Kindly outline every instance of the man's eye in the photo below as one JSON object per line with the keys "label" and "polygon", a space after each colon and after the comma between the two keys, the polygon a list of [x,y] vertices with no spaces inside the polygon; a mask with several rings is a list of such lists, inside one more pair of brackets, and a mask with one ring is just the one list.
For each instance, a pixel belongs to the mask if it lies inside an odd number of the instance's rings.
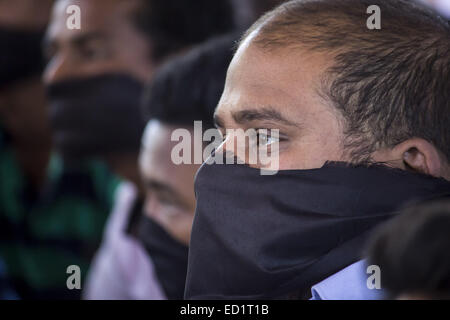
{"label": "man's eye", "polygon": [[174,199],[169,196],[161,195],[157,197],[161,205],[168,206],[177,206],[178,204]]}
{"label": "man's eye", "polygon": [[90,49],[86,49],[84,50],[83,50],[82,54],[85,59],[93,60],[97,60],[102,59],[106,57],[105,53],[100,50]]}
{"label": "man's eye", "polygon": [[272,133],[267,133],[267,130],[258,131],[257,136],[258,146],[267,145],[267,146],[277,142],[279,142],[279,138],[274,135],[270,134]]}
{"label": "man's eye", "polygon": [[110,56],[108,48],[103,44],[101,43],[93,43],[83,47],[81,51],[81,54],[84,59],[95,60],[107,59]]}

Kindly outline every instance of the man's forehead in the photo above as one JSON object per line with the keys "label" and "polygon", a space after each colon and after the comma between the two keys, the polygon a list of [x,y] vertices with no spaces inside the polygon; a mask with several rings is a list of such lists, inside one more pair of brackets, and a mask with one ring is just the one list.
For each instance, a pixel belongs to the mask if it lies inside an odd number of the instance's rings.
{"label": "man's forehead", "polygon": [[[318,91],[320,87],[323,74],[332,62],[322,55],[309,52],[286,50],[281,50],[274,52],[268,52],[258,47],[249,40],[245,40],[237,52],[229,68],[225,89],[216,114],[221,115],[224,111],[236,113],[243,109],[260,108],[270,107],[288,116],[293,110],[316,103],[320,98]],[[252,38],[252,33],[248,38]]]}
{"label": "man's forehead", "polygon": [[[261,76],[257,73],[250,75],[245,75],[245,70],[241,69],[242,74],[234,77],[231,71],[231,76],[228,80],[223,94],[216,110],[216,115],[220,118],[233,118],[235,121],[241,119],[253,119],[258,120],[269,119],[267,115],[271,115],[274,120],[278,120],[282,118],[288,120],[293,110],[302,105],[307,105],[307,99],[305,94],[299,95],[295,92],[293,92],[281,82]],[[307,90],[299,90],[304,93]]]}
{"label": "man's forehead", "polygon": [[277,113],[283,115],[290,109],[294,108],[303,102],[292,96],[281,88],[271,87],[269,84],[265,85],[252,84],[239,86],[234,89],[226,90],[224,93],[216,110],[216,114],[219,116],[232,116],[236,119],[249,118],[249,117],[258,118],[258,115],[254,111],[259,111],[265,114],[273,114]]}
{"label": "man's forehead", "polygon": [[147,125],[144,132],[142,139],[142,144],[145,149],[148,150],[159,148],[162,146],[167,146],[170,151],[170,146],[168,146],[171,142],[170,143],[172,133],[175,127],[168,126],[157,120],[151,120]]}
{"label": "man's forehead", "polygon": [[278,49],[266,48],[255,42],[255,38],[258,34],[258,30],[255,30],[242,42],[233,58],[228,71],[228,78],[238,77],[244,80],[247,79],[247,75],[258,75],[258,80],[261,81],[276,79],[294,81],[300,81],[306,79],[317,79],[330,67],[334,64],[334,53],[308,49],[306,46],[286,47],[281,45]]}
{"label": "man's forehead", "polygon": [[[176,165],[171,159],[173,148],[181,141],[171,141],[172,133],[177,129],[184,129],[173,126],[166,125],[158,121],[154,120],[148,124],[143,137],[140,161],[140,165],[144,175],[155,180],[158,180],[170,185],[171,183],[173,189],[177,190],[177,181],[179,182],[181,178],[192,178],[193,170],[194,166],[185,164]],[[193,151],[193,132],[189,130],[189,136],[192,138],[190,147]]]}
{"label": "man's forehead", "polygon": [[[79,36],[88,33],[102,31],[106,33],[122,22],[125,19],[131,18],[132,11],[141,0],[94,0],[61,0],[56,2],[53,9],[51,22],[47,33],[50,38],[63,35],[70,38]],[[77,5],[80,9],[81,28],[70,30],[67,27],[67,22],[72,13],[67,13],[67,8],[72,5]]]}
{"label": "man's forehead", "polygon": [[[173,148],[180,143],[179,139],[179,135],[182,135],[182,141],[190,141],[190,147],[193,147],[195,142],[193,128],[189,128],[185,126],[168,125],[158,120],[151,120],[147,125],[142,138],[142,150],[153,157],[159,157],[161,161],[165,162],[170,161],[171,153]],[[173,135],[175,138],[171,139]]]}

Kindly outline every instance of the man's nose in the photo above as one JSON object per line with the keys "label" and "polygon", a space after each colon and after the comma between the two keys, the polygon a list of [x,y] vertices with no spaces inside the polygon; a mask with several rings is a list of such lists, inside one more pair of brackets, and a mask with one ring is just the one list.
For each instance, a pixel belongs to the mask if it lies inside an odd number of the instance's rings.
{"label": "man's nose", "polygon": [[216,150],[216,153],[221,153],[228,156],[234,156],[236,153],[236,137],[231,134],[229,134],[224,140],[221,144]]}
{"label": "man's nose", "polygon": [[71,64],[67,56],[63,55],[53,58],[47,65],[43,75],[43,79],[45,84],[52,84],[61,81],[69,79],[77,76],[77,68]]}
{"label": "man's nose", "polygon": [[147,195],[145,202],[144,210],[145,210],[147,216],[157,219],[158,214],[159,210],[159,203],[156,196],[154,195]]}
{"label": "man's nose", "polygon": [[244,130],[229,130],[227,134],[226,138],[216,151],[223,153],[226,158],[232,159],[237,158],[245,163],[248,163],[248,154],[249,150],[248,142],[243,131]]}

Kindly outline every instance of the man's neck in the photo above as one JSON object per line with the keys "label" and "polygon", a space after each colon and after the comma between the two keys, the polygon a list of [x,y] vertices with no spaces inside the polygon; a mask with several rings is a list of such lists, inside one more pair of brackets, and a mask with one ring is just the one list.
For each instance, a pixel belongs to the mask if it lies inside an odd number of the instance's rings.
{"label": "man's neck", "polygon": [[45,182],[47,173],[47,169],[51,153],[51,138],[49,136],[41,139],[23,140],[18,139],[13,141],[13,149],[19,165],[23,172],[25,177],[29,180],[31,185],[37,190],[39,190]]}

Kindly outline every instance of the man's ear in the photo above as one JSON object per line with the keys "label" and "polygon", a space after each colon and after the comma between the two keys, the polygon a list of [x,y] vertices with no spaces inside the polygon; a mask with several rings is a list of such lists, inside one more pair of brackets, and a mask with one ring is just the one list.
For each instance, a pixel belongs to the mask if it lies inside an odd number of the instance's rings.
{"label": "man's ear", "polygon": [[444,162],[444,158],[445,158],[433,144],[421,138],[413,138],[405,141],[394,147],[392,151],[395,157],[402,160],[405,169],[414,171],[438,177],[444,177],[446,174],[445,170],[447,166]]}

